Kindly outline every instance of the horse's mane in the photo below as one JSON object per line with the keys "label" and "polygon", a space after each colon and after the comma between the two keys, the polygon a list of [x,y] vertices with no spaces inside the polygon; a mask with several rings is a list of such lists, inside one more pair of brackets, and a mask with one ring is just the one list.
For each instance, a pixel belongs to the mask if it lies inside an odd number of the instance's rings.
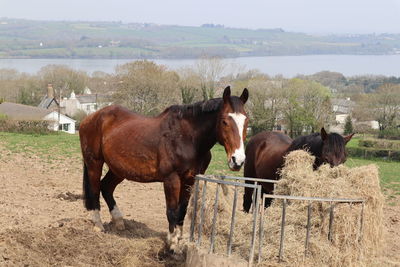
{"label": "horse's mane", "polygon": [[222,98],[217,98],[213,99],[209,99],[211,100],[197,102],[193,104],[179,105],[173,105],[167,108],[163,113],[168,112],[170,112],[176,114],[181,118],[186,117],[194,117],[207,113],[211,113],[219,110],[222,105]]}
{"label": "horse's mane", "polygon": [[[288,149],[288,152],[300,149],[306,149],[310,151],[313,155],[317,156],[321,156],[322,144],[322,139],[320,133],[315,133],[308,135],[299,137],[294,140]],[[345,145],[344,140],[342,136],[336,133],[331,133],[327,135],[327,143],[325,147],[327,152],[331,152],[338,155],[344,153],[344,149]]]}

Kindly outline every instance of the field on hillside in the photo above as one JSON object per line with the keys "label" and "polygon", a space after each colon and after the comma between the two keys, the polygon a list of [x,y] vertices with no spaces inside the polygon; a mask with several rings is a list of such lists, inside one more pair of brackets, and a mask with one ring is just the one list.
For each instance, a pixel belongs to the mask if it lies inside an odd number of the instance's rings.
{"label": "field on hillside", "polygon": [[[0,190],[0,266],[172,266],[183,265],[183,257],[170,255],[164,247],[167,229],[163,188],[161,183],[143,184],[124,181],[116,190],[116,200],[125,217],[126,230],[119,232],[113,228],[105,202],[101,200],[102,209],[101,215],[107,231],[103,233],[94,231],[89,215],[83,207],[81,196],[82,184],[82,164],[78,136],[65,134],[35,135],[14,134],[0,132],[0,180],[2,184]],[[349,158],[346,164],[351,167],[373,163],[379,165],[382,184],[387,201],[385,206],[386,244],[385,255],[382,255],[382,263],[388,266],[395,266],[400,263],[400,192],[400,163]],[[243,172],[235,173],[227,171],[226,158],[223,147],[218,145],[213,148],[213,158],[207,174],[228,174],[241,176]],[[185,232],[187,238],[188,227],[186,219]]]}

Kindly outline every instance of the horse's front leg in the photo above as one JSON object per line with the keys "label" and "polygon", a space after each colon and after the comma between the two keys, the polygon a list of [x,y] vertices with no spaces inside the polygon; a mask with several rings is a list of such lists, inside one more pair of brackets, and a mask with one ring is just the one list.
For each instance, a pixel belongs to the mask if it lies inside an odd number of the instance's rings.
{"label": "horse's front leg", "polygon": [[179,199],[181,188],[181,181],[179,176],[175,172],[166,178],[164,182],[164,189],[166,200],[166,205],[167,209],[166,211],[167,217],[169,224],[169,229],[167,237],[167,241],[171,251],[175,252],[179,252],[178,243],[178,238],[179,232],[177,228],[178,223],[179,211]]}
{"label": "horse's front leg", "polygon": [[182,182],[181,183],[181,190],[180,194],[179,203],[178,216],[177,227],[179,231],[178,236],[180,238],[182,238],[183,234],[183,225],[184,221],[187,211],[187,207],[190,199],[192,187],[194,183],[194,177],[188,177]]}
{"label": "horse's front leg", "polygon": [[[243,205],[243,210],[247,213],[249,212],[252,204],[253,192],[254,191],[253,188],[247,187],[244,188]],[[247,181],[246,179],[245,183],[248,184],[254,184],[254,182],[252,181]]]}

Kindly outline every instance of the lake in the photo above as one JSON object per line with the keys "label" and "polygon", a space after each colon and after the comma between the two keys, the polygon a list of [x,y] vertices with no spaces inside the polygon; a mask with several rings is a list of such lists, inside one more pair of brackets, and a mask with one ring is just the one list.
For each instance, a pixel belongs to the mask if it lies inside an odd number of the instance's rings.
{"label": "lake", "polygon": [[[259,57],[244,57],[232,59],[224,59],[230,66],[234,65],[234,71],[242,71],[252,69],[257,69],[272,76],[280,74],[286,77],[293,77],[299,74],[312,74],[323,70],[334,71],[342,73],[346,76],[363,75],[367,74],[393,76],[400,77],[400,55],[381,55],[377,56],[371,55],[309,55],[305,56],[281,56]],[[25,72],[33,74],[40,70],[40,68],[49,64],[63,64],[77,70],[82,70],[92,74],[95,71],[101,71],[109,73],[113,73],[117,65],[123,64],[132,61],[132,59],[0,59],[0,68],[12,68],[21,72]],[[171,60],[158,60],[152,60],[159,64],[163,64],[174,70],[186,66],[192,66],[197,61],[193,59]]]}

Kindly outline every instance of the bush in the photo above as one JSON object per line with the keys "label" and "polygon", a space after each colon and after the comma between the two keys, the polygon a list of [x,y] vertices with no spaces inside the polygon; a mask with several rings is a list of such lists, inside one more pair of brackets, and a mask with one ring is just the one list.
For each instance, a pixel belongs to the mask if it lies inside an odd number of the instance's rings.
{"label": "bush", "polygon": [[48,134],[52,131],[49,128],[49,121],[38,121],[16,120],[10,120],[4,117],[0,116],[0,131],[7,132],[21,133],[30,134]]}
{"label": "bush", "polygon": [[400,140],[400,129],[398,128],[389,128],[391,129],[387,129],[379,131],[378,136],[378,138],[390,139],[395,140]]}
{"label": "bush", "polygon": [[87,113],[81,110],[79,110],[71,117],[76,121],[75,124],[75,130],[79,130],[80,124],[84,118],[85,119],[87,117]]}

